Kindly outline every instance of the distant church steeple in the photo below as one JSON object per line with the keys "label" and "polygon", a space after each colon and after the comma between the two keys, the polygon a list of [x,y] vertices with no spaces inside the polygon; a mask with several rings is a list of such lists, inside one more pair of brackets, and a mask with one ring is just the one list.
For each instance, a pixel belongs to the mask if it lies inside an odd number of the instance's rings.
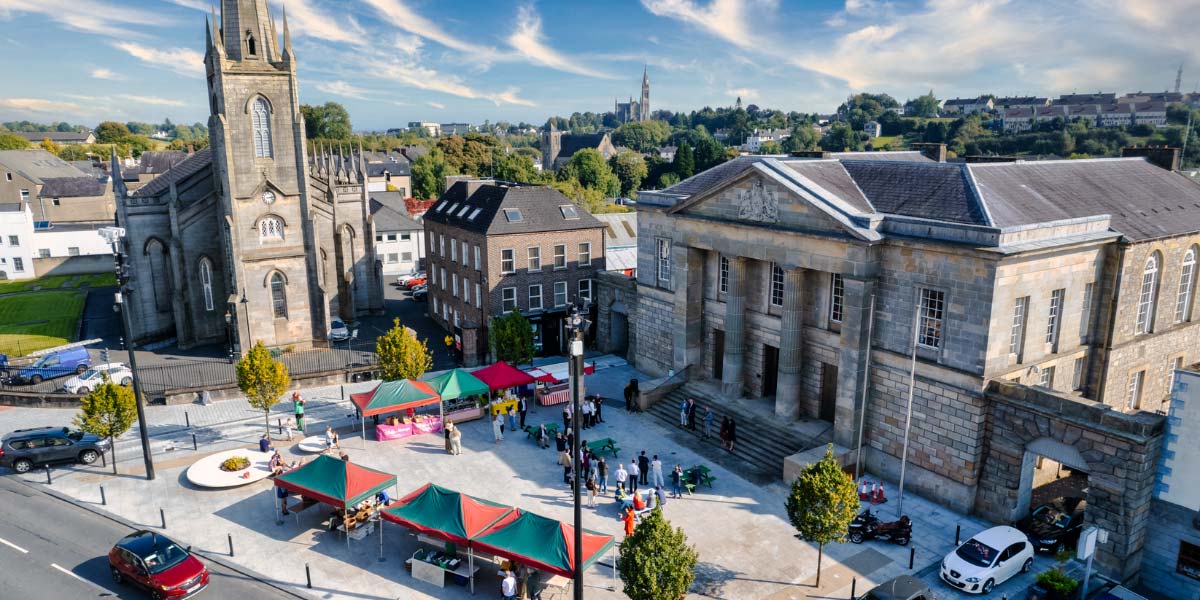
{"label": "distant church steeple", "polygon": [[639,120],[645,121],[651,118],[649,93],[650,95],[650,86],[648,76],[648,67],[644,65],[644,68],[641,91],[641,97],[639,105]]}

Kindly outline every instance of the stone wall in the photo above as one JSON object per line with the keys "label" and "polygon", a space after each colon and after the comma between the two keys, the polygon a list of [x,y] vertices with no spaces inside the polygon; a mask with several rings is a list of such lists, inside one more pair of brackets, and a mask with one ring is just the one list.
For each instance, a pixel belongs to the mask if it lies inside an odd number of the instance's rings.
{"label": "stone wall", "polygon": [[656,289],[640,285],[637,288],[638,299],[637,317],[630,322],[630,339],[637,339],[636,350],[633,362],[638,369],[654,376],[661,376],[674,369],[673,361],[675,324],[673,320],[673,296]]}
{"label": "stone wall", "polygon": [[[601,271],[595,280],[596,288],[597,319],[596,328],[596,346],[599,351],[606,353],[614,353],[622,351],[631,363],[637,355],[636,325],[638,312],[638,298],[635,280],[618,272],[612,271]],[[615,315],[614,308],[619,309],[623,306],[626,323],[626,345],[624,349],[617,347],[617,337],[614,333],[615,319],[620,317]]]}

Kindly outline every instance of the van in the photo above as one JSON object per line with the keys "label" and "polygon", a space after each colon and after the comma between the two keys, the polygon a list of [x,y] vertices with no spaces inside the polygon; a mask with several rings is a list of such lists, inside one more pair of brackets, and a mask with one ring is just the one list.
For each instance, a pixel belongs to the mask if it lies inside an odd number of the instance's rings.
{"label": "van", "polygon": [[31,366],[20,369],[16,375],[12,378],[11,383],[18,384],[22,383],[37,384],[45,380],[59,377],[74,373],[82,373],[90,367],[91,360],[86,348],[82,346],[76,346],[52,352],[43,356]]}

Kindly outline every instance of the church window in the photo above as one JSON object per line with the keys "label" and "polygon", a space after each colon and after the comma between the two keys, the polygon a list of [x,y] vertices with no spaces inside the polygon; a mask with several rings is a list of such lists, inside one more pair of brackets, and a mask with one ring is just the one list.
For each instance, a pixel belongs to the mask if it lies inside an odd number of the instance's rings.
{"label": "church window", "polygon": [[251,56],[255,56],[257,53],[257,46],[256,41],[253,35],[248,32],[247,35],[247,44],[248,54]]}
{"label": "church window", "polygon": [[262,97],[255,99],[252,110],[252,123],[255,153],[256,157],[269,158],[273,156],[272,149],[270,119],[270,109],[266,100]]}
{"label": "church window", "polygon": [[204,302],[205,310],[210,312],[214,310],[214,305],[212,283],[211,263],[207,257],[200,259],[199,268],[199,276]]}
{"label": "church window", "polygon": [[1159,257],[1157,253],[1152,255],[1145,265],[1136,316],[1136,333],[1140,334],[1151,333],[1153,329],[1154,313],[1158,283],[1159,265]]}
{"label": "church window", "polygon": [[146,244],[145,251],[149,265],[150,275],[150,286],[152,290],[155,308],[159,312],[168,312],[171,308],[170,276],[168,270],[168,261],[165,247],[158,239],[152,239]]}
{"label": "church window", "polygon": [[286,293],[285,289],[286,283],[282,274],[277,272],[273,274],[270,280],[270,285],[274,317],[287,319]]}
{"label": "church window", "polygon": [[280,218],[272,216],[267,216],[260,220],[258,228],[259,229],[260,241],[273,241],[282,240],[284,227],[282,220]]}

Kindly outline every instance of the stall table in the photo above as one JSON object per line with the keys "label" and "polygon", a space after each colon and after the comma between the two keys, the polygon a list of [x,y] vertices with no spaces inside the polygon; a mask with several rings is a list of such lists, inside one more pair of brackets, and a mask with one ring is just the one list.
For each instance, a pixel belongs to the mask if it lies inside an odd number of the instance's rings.
{"label": "stall table", "polygon": [[497,414],[502,412],[503,414],[507,415],[510,408],[514,409],[518,407],[518,399],[514,397],[503,400],[497,401],[490,403],[490,414],[493,418]]}
{"label": "stall table", "polygon": [[432,416],[419,421],[389,425],[382,423],[376,425],[376,439],[380,441],[396,440],[415,435],[442,432],[442,418]]}
{"label": "stall table", "polygon": [[535,393],[541,406],[549,406],[566,403],[570,401],[571,395],[569,386],[565,385],[559,387],[540,389]]}

